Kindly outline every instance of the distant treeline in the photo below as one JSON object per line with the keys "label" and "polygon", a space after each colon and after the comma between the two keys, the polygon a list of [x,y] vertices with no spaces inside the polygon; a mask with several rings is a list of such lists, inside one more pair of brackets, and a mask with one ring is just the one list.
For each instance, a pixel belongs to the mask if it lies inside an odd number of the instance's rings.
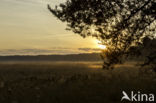
{"label": "distant treeline", "polygon": [[87,54],[77,54],[61,55],[43,55],[33,56],[29,55],[23,56],[18,55],[12,56],[0,56],[0,61],[101,61],[101,58],[99,53],[87,53],[89,54],[85,53]]}

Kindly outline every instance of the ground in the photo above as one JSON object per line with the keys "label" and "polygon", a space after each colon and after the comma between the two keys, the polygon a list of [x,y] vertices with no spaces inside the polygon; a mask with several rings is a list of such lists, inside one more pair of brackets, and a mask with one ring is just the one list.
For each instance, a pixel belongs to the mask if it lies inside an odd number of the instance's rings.
{"label": "ground", "polygon": [[[156,94],[156,77],[154,73],[147,74],[143,74],[136,66],[132,65],[134,63],[130,63],[123,65],[117,65],[114,70],[105,70],[101,69],[103,64],[100,62],[47,62],[1,62],[0,65],[0,103],[121,103],[122,91],[126,91],[128,94],[131,91],[139,91],[143,93],[152,93]],[[122,101],[127,103],[129,101]]]}

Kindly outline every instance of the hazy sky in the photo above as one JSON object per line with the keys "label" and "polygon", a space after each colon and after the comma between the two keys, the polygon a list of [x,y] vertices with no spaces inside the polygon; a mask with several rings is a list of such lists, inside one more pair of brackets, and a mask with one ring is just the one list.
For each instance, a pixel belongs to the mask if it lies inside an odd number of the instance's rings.
{"label": "hazy sky", "polygon": [[66,0],[0,0],[0,55],[4,55],[25,54],[62,54],[79,53],[94,52],[99,50],[94,48],[98,48],[96,40],[92,38],[88,38],[84,39],[77,34],[65,30],[66,26],[67,25],[61,22],[50,13],[47,9],[47,5],[49,2],[52,7]]}

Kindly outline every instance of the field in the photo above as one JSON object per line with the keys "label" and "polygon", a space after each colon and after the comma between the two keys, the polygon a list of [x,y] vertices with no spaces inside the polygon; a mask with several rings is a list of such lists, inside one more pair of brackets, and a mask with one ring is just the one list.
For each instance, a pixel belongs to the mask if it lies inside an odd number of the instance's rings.
{"label": "field", "polygon": [[145,74],[138,69],[133,63],[129,63],[122,65],[117,65],[114,70],[105,70],[101,69],[103,64],[100,62],[1,62],[0,65],[0,103],[121,103],[122,91],[126,91],[128,94],[131,91],[139,91],[142,93],[152,93],[156,94],[156,75],[153,73]]}

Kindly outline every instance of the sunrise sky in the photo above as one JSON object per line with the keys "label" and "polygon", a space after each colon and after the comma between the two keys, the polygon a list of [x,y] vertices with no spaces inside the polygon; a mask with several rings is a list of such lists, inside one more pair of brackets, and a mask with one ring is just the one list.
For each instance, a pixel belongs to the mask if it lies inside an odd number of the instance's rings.
{"label": "sunrise sky", "polygon": [[82,53],[95,52],[99,51],[98,47],[97,40],[94,39],[90,37],[84,39],[77,34],[65,30],[66,26],[66,24],[61,22],[50,13],[47,9],[47,4],[50,4],[52,8],[53,7],[58,4],[65,1],[66,0],[0,0],[0,55],[29,55],[50,54],[65,54]]}

